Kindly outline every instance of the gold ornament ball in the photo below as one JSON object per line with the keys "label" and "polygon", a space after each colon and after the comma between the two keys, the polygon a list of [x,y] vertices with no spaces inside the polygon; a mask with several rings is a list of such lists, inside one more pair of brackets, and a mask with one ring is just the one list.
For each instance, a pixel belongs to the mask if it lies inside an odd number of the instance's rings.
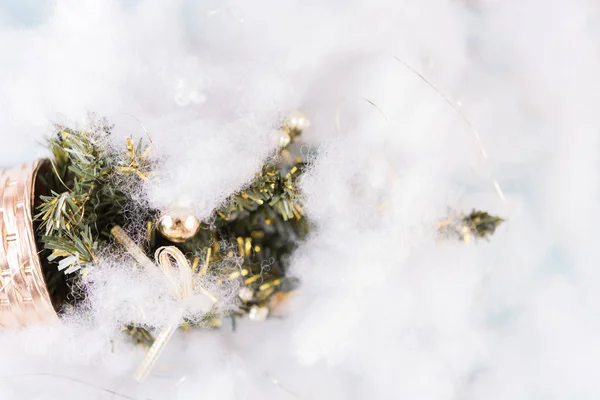
{"label": "gold ornament ball", "polygon": [[309,125],[309,121],[306,116],[302,113],[298,111],[293,111],[286,119],[283,127],[283,131],[287,133],[293,139],[300,135],[304,129],[306,129]]}
{"label": "gold ornament ball", "polygon": [[248,315],[249,315],[249,319],[255,322],[261,322],[266,320],[268,316],[269,312],[268,308],[264,306],[253,305],[250,309]]}
{"label": "gold ornament ball", "polygon": [[280,133],[278,145],[283,148],[289,145],[291,141],[291,138],[289,134],[285,131],[281,131]]}
{"label": "gold ornament ball", "polygon": [[163,215],[162,215],[158,222],[158,230],[165,238],[173,242],[179,243],[187,241],[196,235],[200,227],[200,221],[190,210],[178,209]]}
{"label": "gold ornament ball", "polygon": [[240,299],[244,302],[248,302],[252,300],[254,296],[254,291],[248,287],[244,285],[239,291],[238,295]]}

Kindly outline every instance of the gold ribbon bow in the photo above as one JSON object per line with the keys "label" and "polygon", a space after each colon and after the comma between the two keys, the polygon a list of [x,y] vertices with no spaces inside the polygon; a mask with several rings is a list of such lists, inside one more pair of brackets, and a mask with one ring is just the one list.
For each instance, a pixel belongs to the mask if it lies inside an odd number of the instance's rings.
{"label": "gold ribbon bow", "polygon": [[[157,249],[155,253],[155,259],[171,290],[172,295],[182,303],[181,312],[171,324],[164,328],[156,338],[143,361],[133,376],[136,381],[141,382],[146,379],[167,343],[182,321],[185,301],[194,296],[193,272],[188,260],[180,250],[173,246],[164,246]],[[156,266],[144,253],[127,235],[119,226],[115,226],[111,231],[116,240],[123,245],[126,249],[142,266]],[[217,301],[216,297],[203,287],[198,287],[200,292],[214,303]],[[206,269],[202,268],[201,274],[205,273]]]}

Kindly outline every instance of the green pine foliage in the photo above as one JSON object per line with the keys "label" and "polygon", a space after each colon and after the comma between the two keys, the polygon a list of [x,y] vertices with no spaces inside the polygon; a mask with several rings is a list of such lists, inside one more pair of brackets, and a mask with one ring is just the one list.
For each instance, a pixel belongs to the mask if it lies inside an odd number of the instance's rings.
{"label": "green pine foliage", "polygon": [[92,124],[89,130],[81,131],[57,125],[55,134],[48,139],[53,156],[49,173],[41,175],[49,194],[40,196],[41,203],[35,219],[39,221],[38,228],[44,248],[52,252],[46,257],[49,262],[58,264],[58,268],[68,274],[76,272],[89,263],[96,263],[98,251],[106,242],[109,236],[108,231],[112,225],[124,223],[123,212],[128,198],[122,189],[118,179],[131,174],[130,168],[141,174],[149,172],[150,164],[147,158],[138,156],[141,152],[141,144],[134,146],[130,139],[122,151],[114,151],[109,147],[108,142],[112,128],[104,119]]}
{"label": "green pine foliage", "polygon": [[444,237],[449,237],[453,236],[469,244],[471,238],[480,239],[488,239],[505,220],[500,217],[491,215],[487,212],[473,209],[470,214],[459,213],[439,222],[439,227],[438,232]]}
{"label": "green pine foliage", "polygon": [[473,234],[477,237],[486,239],[490,236],[494,234],[498,226],[505,220],[500,217],[491,215],[488,212],[473,210],[470,214],[464,217],[462,222],[464,226],[468,227],[472,234]]}
{"label": "green pine foliage", "polygon": [[[38,179],[45,192],[38,200],[36,219],[39,243],[43,246],[44,267],[49,288],[56,303],[76,303],[80,297],[71,290],[84,273],[86,266],[98,262],[98,254],[108,246],[116,246],[110,235],[111,228],[118,225],[127,229],[124,211],[132,205],[127,192],[153,174],[156,167],[151,158],[152,147],[128,139],[122,147],[112,147],[110,139],[112,127],[106,120],[98,120],[87,130],[77,130],[58,125],[48,143],[54,157]],[[297,187],[299,178],[306,169],[305,161],[299,155],[299,146],[293,142],[299,135],[294,135],[291,144],[282,149],[268,161],[249,184],[231,196],[204,221],[198,233],[185,243],[173,243],[159,233],[157,227],[161,210],[144,210],[148,240],[138,246],[151,259],[159,246],[177,246],[188,258],[195,272],[201,267],[223,280],[239,280],[245,292],[240,298],[240,311],[230,316],[235,323],[235,317],[247,313],[254,307],[270,307],[298,287],[299,282],[288,274],[289,257],[298,244],[308,234],[310,225],[305,217]],[[471,214],[449,219],[440,223],[440,232],[455,234],[467,242],[466,234],[484,238],[492,234],[503,219],[474,209]],[[151,344],[153,339],[145,328],[131,325],[124,328],[138,343]],[[219,327],[224,316],[211,314],[199,324],[206,327]]]}
{"label": "green pine foliage", "polygon": [[[54,286],[65,285],[65,275],[73,288],[84,273],[87,265],[97,263],[99,251],[114,244],[109,230],[116,225],[127,227],[124,211],[132,205],[124,185],[139,184],[153,173],[153,164],[149,156],[150,148],[129,139],[121,149],[110,146],[111,125],[102,119],[86,130],[77,130],[58,125],[48,143],[53,155],[49,168],[39,178],[47,193],[40,196],[36,219],[40,243],[43,247],[48,283]],[[227,199],[202,226],[198,234],[185,243],[174,243],[161,236],[156,227],[160,214],[160,210],[145,210],[148,242],[139,245],[151,260],[157,247],[168,245],[176,246],[190,257],[190,263],[196,267],[201,263],[224,279],[238,279],[253,295],[240,300],[240,315],[254,305],[268,306],[270,299],[278,293],[286,293],[297,287],[297,281],[287,276],[287,260],[294,248],[308,233],[309,225],[304,216],[296,186],[305,165],[300,157],[292,155],[288,149],[282,149],[270,159],[247,186]],[[62,293],[57,302],[75,302],[79,297],[61,287],[50,287],[51,292]],[[143,327],[130,326],[125,329],[140,342],[147,341],[148,334]],[[205,326],[218,326],[221,316],[215,315],[205,322]]]}
{"label": "green pine foliage", "polygon": [[301,158],[291,156],[288,150],[284,149],[279,157],[272,158],[246,187],[226,200],[223,206],[213,211],[212,217],[205,222],[196,236],[183,243],[170,243],[157,232],[156,221],[150,224],[149,236],[152,249],[165,245],[175,245],[186,254],[196,255],[197,259],[191,259],[192,264],[208,262],[209,271],[218,270],[223,279],[240,279],[243,286],[253,292],[252,298],[240,299],[240,310],[242,314],[254,306],[269,307],[270,300],[279,293],[288,293],[298,286],[297,280],[287,275],[288,258],[299,242],[306,237],[310,226],[301,206],[297,186],[297,180],[305,169],[305,164]]}

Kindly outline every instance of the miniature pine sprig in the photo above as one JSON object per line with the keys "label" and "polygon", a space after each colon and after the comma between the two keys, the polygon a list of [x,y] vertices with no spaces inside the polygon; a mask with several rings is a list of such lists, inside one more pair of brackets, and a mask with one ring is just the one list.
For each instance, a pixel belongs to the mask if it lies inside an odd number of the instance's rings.
{"label": "miniature pine sprig", "polygon": [[231,197],[221,209],[217,211],[217,215],[224,220],[228,221],[237,217],[240,213],[247,212],[255,212],[262,206],[266,204],[278,213],[286,221],[292,218],[299,219],[304,214],[299,202],[299,196],[296,187],[296,179],[300,170],[301,160],[297,160],[297,164],[284,174],[285,171],[279,166],[275,164],[267,164],[248,187],[237,194]]}
{"label": "miniature pine sprig", "polygon": [[467,215],[461,213],[453,215],[443,220],[438,223],[438,231],[443,237],[454,236],[468,244],[472,237],[486,239],[493,234],[500,224],[505,221],[500,217],[491,215],[487,212],[473,209],[471,213]]}
{"label": "miniature pine sprig", "polygon": [[44,233],[41,238],[44,248],[51,251],[47,261],[58,262],[58,267],[66,273],[78,271],[83,264],[97,262],[97,252],[107,242],[109,226],[123,222],[123,206],[128,200],[119,178],[135,175],[139,178],[145,178],[150,168],[148,150],[141,142],[136,146],[132,140],[128,138],[125,148],[116,150],[111,148],[108,143],[112,128],[104,119],[93,123],[89,130],[75,130],[56,124],[56,132],[48,140],[53,157],[50,162],[52,175],[43,177],[46,185],[50,190],[49,194],[40,196],[41,203],[38,207],[38,213],[35,217],[39,222],[39,230]]}

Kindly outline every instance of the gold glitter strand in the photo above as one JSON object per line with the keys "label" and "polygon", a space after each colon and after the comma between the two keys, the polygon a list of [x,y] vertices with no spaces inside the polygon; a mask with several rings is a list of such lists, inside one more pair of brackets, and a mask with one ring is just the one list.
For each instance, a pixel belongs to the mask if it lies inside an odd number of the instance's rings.
{"label": "gold glitter strand", "polygon": [[207,252],[205,262],[203,266],[198,273],[199,276],[203,276],[207,273],[210,261],[211,261],[211,256],[212,250],[209,246],[209,248],[207,248]]}
{"label": "gold glitter strand", "polygon": [[[466,124],[474,135],[484,160],[485,161],[489,158],[480,135],[478,131],[466,116],[460,109],[456,102],[451,101],[450,98],[443,93],[436,87],[422,74],[403,60],[396,56],[395,59],[415,74],[442,98],[448,105],[450,105]],[[496,191],[502,201],[506,201],[505,197],[496,179],[492,179]]]}
{"label": "gold glitter strand", "polygon": [[111,229],[111,233],[114,237],[117,242],[122,245],[133,258],[140,264],[145,267],[154,267],[154,264],[146,255],[125,232],[120,226],[116,226]]}
{"label": "gold glitter strand", "polygon": [[191,268],[193,272],[196,272],[197,269],[199,264],[199,259],[198,257],[194,257]]}
{"label": "gold glitter strand", "polygon": [[134,379],[138,382],[141,382],[145,380],[157,361],[164,348],[172,336],[179,326],[179,323],[170,325],[162,331],[155,340],[143,361],[138,368],[134,375]]}

